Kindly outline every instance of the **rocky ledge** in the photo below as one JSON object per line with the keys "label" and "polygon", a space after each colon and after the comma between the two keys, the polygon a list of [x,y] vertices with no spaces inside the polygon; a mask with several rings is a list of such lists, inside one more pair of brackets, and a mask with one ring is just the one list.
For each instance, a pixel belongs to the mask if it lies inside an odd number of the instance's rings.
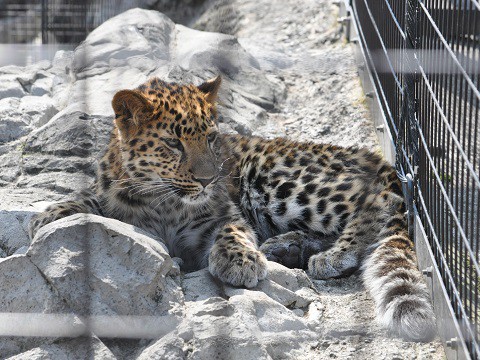
{"label": "rocky ledge", "polygon": [[[162,13],[133,9],[111,19],[91,33],[85,41],[72,52],[59,51],[51,62],[42,62],[27,67],[7,66],[0,69],[0,270],[2,276],[0,283],[0,357],[16,359],[58,359],[87,358],[110,359],[439,359],[443,354],[439,340],[425,345],[389,337],[374,322],[373,304],[356,274],[346,279],[313,282],[303,270],[291,269],[269,262],[269,277],[253,289],[234,288],[218,282],[205,269],[191,273],[183,273],[161,243],[142,230],[112,219],[80,214],[46,225],[31,243],[25,230],[32,214],[88,185],[93,179],[97,159],[106,145],[112,125],[111,97],[118,89],[133,88],[154,75],[168,81],[198,83],[217,74],[223,75],[219,112],[221,131],[268,136],[287,135],[299,139],[375,146],[375,139],[356,74],[350,48],[343,42],[340,29],[335,23],[335,7],[326,0],[266,2],[240,1],[219,1],[193,25],[203,32],[175,24]],[[226,31],[228,35],[209,31]]]}

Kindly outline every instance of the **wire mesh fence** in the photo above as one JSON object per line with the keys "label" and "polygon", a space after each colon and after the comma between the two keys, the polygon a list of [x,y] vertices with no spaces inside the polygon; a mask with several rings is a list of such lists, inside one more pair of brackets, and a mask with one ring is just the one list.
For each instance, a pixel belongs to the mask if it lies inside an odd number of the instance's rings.
{"label": "wire mesh fence", "polygon": [[480,144],[479,114],[480,107],[480,3],[476,0],[352,0],[353,18],[358,27],[360,44],[364,50],[381,107],[396,146],[397,164],[400,174],[407,183],[409,175],[413,181],[412,202],[415,208],[409,215],[418,214],[426,234],[468,352],[472,358],[480,358],[479,336],[480,326],[479,302],[480,208],[479,154]]}
{"label": "wire mesh fence", "polygon": [[128,9],[142,5],[139,1],[131,0],[84,0],[80,1],[72,0],[2,0],[0,4],[0,43],[70,44],[77,44],[86,38],[88,33],[108,19]]}

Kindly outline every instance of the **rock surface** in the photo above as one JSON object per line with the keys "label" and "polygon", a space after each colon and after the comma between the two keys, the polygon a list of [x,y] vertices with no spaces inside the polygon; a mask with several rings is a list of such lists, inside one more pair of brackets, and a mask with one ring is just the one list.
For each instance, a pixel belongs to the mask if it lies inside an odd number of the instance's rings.
{"label": "rock surface", "polygon": [[78,338],[67,340],[63,340],[50,344],[46,344],[17,355],[7,358],[11,360],[29,360],[33,359],[38,360],[51,360],[92,359],[113,360],[117,359],[111,351],[96,337],[90,338]]}
{"label": "rock surface", "polygon": [[[220,125],[222,130],[269,137],[287,135],[296,139],[376,148],[376,140],[356,71],[351,48],[344,40],[336,19],[336,8],[330,0],[280,1],[235,0],[203,1],[189,0],[190,8],[184,11],[187,17],[195,9],[206,8],[207,12],[181,20],[202,32],[176,24],[159,12],[134,9],[115,17],[98,28],[74,51],[59,51],[51,62],[42,62],[27,67],[7,66],[0,69],[0,255],[0,271],[5,279],[0,282],[0,307],[4,317],[0,324],[0,339],[0,354],[18,359],[68,359],[72,358],[131,359],[442,359],[443,353],[439,340],[426,344],[408,342],[388,336],[374,321],[373,302],[363,288],[358,273],[344,280],[311,281],[303,270],[290,269],[269,261],[269,277],[253,289],[233,288],[220,283],[205,270],[184,274],[157,241],[142,231],[114,220],[90,216],[76,215],[45,227],[30,245],[25,230],[31,214],[89,184],[93,179],[96,161],[106,144],[112,125],[111,99],[115,91],[136,86],[153,75],[166,80],[196,83],[220,73],[224,80],[220,94]],[[14,337],[10,325],[17,314],[21,320],[28,316],[32,323],[20,321],[18,332],[37,331],[37,337]],[[94,333],[91,338],[59,339],[58,326],[71,334]],[[55,325],[46,338],[44,329],[27,326],[47,319]]]}
{"label": "rock surface", "polygon": [[[0,260],[0,271],[2,275],[0,298],[1,309],[0,320],[0,334],[3,336],[0,341],[0,353],[2,357],[16,354],[30,348],[51,343],[63,336],[56,331],[50,331],[37,322],[32,321],[32,316],[47,314],[65,314],[65,319],[56,323],[59,329],[63,329],[76,320],[72,312],[55,290],[45,279],[33,262],[25,255],[14,255]],[[76,335],[82,334],[81,329]],[[18,336],[22,333],[26,336]]]}
{"label": "rock surface", "polygon": [[28,224],[33,212],[17,211],[0,211],[0,224],[3,224],[0,228],[0,258],[6,257],[14,254],[18,250],[23,247],[29,247],[30,241],[28,234]]}
{"label": "rock surface", "polygon": [[101,315],[139,316],[150,315],[163,315],[169,310],[169,302],[180,303],[184,300],[180,290],[171,279],[164,276],[172,269],[173,263],[164,245],[154,240],[144,232],[131,226],[116,220],[87,214],[78,214],[48,225],[42,228],[31,243],[27,255],[47,280],[77,314],[96,316]]}

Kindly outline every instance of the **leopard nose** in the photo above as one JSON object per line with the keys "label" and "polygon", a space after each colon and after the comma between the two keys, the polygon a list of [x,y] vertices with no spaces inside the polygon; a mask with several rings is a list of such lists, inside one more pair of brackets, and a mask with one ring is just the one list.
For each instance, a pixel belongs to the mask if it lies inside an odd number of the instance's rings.
{"label": "leopard nose", "polygon": [[204,188],[208,186],[214,179],[214,177],[210,177],[212,178],[195,178],[196,181],[200,182]]}

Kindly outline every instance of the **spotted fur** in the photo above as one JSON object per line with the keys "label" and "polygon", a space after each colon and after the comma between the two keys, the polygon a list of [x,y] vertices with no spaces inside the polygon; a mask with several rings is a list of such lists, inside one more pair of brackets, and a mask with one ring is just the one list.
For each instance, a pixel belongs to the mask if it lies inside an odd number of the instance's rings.
{"label": "spotted fur", "polygon": [[100,163],[94,194],[82,194],[75,200],[54,205],[31,221],[31,237],[42,225],[77,212],[88,212],[118,219],[149,231],[164,242],[172,255],[183,259],[185,271],[208,266],[213,275],[228,283],[239,286],[252,287],[267,276],[266,263],[267,258],[292,267],[306,268],[313,278],[320,279],[345,276],[363,266],[363,278],[375,301],[379,319],[385,327],[406,338],[417,340],[430,339],[434,333],[433,314],[424,282],[417,268],[413,245],[407,234],[400,185],[393,168],[378,155],[365,149],[345,148],[325,144],[299,143],[285,138],[267,139],[217,133],[215,103],[220,77],[197,86],[167,83],[155,78],[136,89],[119,91],[113,98],[112,105],[115,112],[114,130],[108,147]]}

